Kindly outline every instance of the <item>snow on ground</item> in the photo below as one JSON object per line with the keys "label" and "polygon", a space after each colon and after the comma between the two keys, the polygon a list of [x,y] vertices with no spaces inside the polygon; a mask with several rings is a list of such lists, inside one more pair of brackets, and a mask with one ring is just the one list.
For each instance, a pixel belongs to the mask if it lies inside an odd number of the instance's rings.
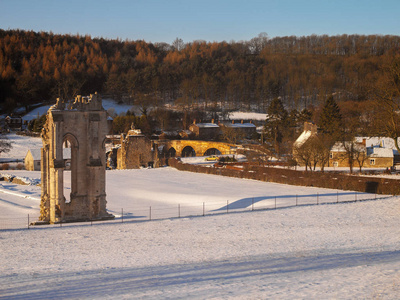
{"label": "snow on ground", "polygon": [[30,121],[37,118],[43,116],[41,115],[47,114],[48,109],[57,102],[55,100],[54,103],[49,105],[44,105],[36,108],[31,111],[23,116],[22,119],[28,121]]}
{"label": "snow on ground", "polygon": [[229,118],[232,120],[252,120],[265,121],[267,117],[267,114],[263,113],[247,112],[233,112],[229,113]]}
{"label": "snow on ground", "polygon": [[15,133],[12,133],[5,135],[5,136],[10,143],[11,141],[12,148],[9,152],[1,153],[0,162],[3,162],[19,160],[24,160],[25,157],[29,149],[40,149],[42,146],[42,141],[40,137],[32,137],[17,135]]}
{"label": "snow on ground", "polygon": [[[290,206],[299,205],[356,200],[373,199],[386,196],[367,194],[316,188],[300,187],[233,178],[177,171],[172,168],[160,168],[156,169],[124,170],[109,170],[106,174],[107,209],[119,219],[123,212],[125,220],[144,220],[208,214],[218,214],[228,212],[268,209]],[[20,171],[1,171],[2,176],[9,174],[23,179],[31,178],[32,185],[20,185],[4,181],[0,183],[0,229],[26,227],[28,213],[31,221],[39,217],[40,189],[36,184],[40,179],[40,172]],[[68,201],[70,190],[70,172],[65,170],[64,176],[65,181],[64,194]]]}
{"label": "snow on ground", "polygon": [[[107,204],[109,211],[116,216],[116,220],[105,222],[56,225],[27,227],[27,214],[32,222],[39,217],[40,188],[34,184],[40,179],[40,172],[16,171],[1,171],[1,173],[29,179],[32,185],[19,185],[4,181],[0,182],[0,229],[11,228],[0,231],[0,299],[68,299],[72,298],[127,299],[267,299],[398,299],[400,295],[400,197],[383,196],[334,190],[293,186],[178,171],[171,168],[107,171]],[[9,135],[17,143],[10,154],[2,154],[1,159],[24,158],[28,148],[41,146],[41,139]],[[65,171],[65,196],[70,192],[70,173]],[[342,201],[367,200],[355,202],[335,203],[338,198]],[[204,158],[197,158],[191,163],[202,163]],[[120,217],[123,209],[124,223]],[[295,206],[296,199],[301,206]]]}
{"label": "snow on ground", "polygon": [[[262,298],[309,299],[397,299],[400,295],[400,220],[398,216],[400,205],[400,197],[385,197],[376,201],[372,195],[367,195],[370,201],[298,206],[250,212],[252,203],[273,207],[275,195],[280,204],[293,203],[296,194],[304,205],[318,194],[321,202],[328,200],[333,203],[338,194],[342,197],[354,197],[353,192],[301,187],[178,171],[171,168],[107,171],[107,197],[109,210],[117,216],[122,207],[127,214],[127,219],[95,224],[82,223],[59,226],[37,226],[26,229],[0,231],[0,298],[24,299],[81,298],[178,299],[258,299]],[[23,216],[32,211],[38,212],[40,189],[35,186],[17,186],[3,181],[0,196],[0,219],[11,213]],[[177,205],[192,206],[200,210],[204,201],[214,215],[194,217],[177,218]],[[164,220],[146,221],[149,206],[166,214]],[[39,172],[6,171],[19,176],[40,177]],[[225,213],[227,200],[232,206],[229,214]]]}

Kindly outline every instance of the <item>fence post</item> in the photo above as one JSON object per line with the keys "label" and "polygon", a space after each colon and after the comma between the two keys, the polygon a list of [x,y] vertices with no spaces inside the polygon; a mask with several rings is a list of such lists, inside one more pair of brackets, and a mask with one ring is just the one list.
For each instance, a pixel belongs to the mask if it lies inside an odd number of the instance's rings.
{"label": "fence post", "polygon": [[319,205],[319,193],[317,193],[317,205]]}
{"label": "fence post", "polygon": [[296,193],[296,206],[298,206],[298,195]]}
{"label": "fence post", "polygon": [[337,190],[337,203],[339,203],[339,195]]}
{"label": "fence post", "polygon": [[151,220],[151,205],[150,207],[149,216],[149,220]]}
{"label": "fence post", "polygon": [[229,213],[229,200],[227,200],[227,213]]}
{"label": "fence post", "polygon": [[205,216],[205,202],[203,202],[203,216]]}
{"label": "fence post", "polygon": [[275,210],[277,207],[277,197],[275,195]]}
{"label": "fence post", "polygon": [[181,215],[180,212],[180,204],[178,204],[178,215],[179,219]]}
{"label": "fence post", "polygon": [[123,224],[123,207],[121,210],[121,218]]}
{"label": "fence post", "polygon": [[30,218],[28,213],[28,229],[30,229]]}
{"label": "fence post", "polygon": [[357,201],[357,192],[355,192],[355,201]]}

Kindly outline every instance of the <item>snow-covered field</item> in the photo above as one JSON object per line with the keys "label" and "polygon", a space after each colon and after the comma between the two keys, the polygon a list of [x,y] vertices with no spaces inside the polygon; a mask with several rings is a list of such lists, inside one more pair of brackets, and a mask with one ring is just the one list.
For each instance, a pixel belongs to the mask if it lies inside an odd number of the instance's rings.
{"label": "snow-covered field", "polygon": [[[337,299],[397,299],[400,295],[400,197],[386,197],[376,200],[369,194],[370,201],[298,206],[250,212],[253,198],[258,205],[269,203],[273,209],[274,195],[281,201],[294,201],[295,194],[313,197],[318,193],[321,199],[335,202],[337,191],[300,187],[176,171],[171,168],[107,171],[107,189],[108,209],[118,217],[121,207],[128,215],[123,224],[120,220],[92,225],[85,223],[56,226],[40,226],[27,229],[0,231],[0,298],[23,299],[77,298],[174,299],[178,298],[203,299],[235,298],[240,299],[290,298]],[[18,186],[3,182],[0,195],[0,219],[12,214],[24,217],[28,213],[38,213],[40,189],[35,186]],[[203,202],[212,207],[214,215],[178,218],[178,204],[194,207],[201,211]],[[136,220],[146,220],[149,206],[153,207],[153,213],[162,212],[167,214],[163,220],[137,222]],[[39,177],[39,172],[7,171],[20,176]],[[354,197],[353,192],[339,191],[341,197]],[[227,200],[232,205],[230,213],[225,213]],[[232,213],[236,209],[249,212]],[[168,218],[170,213],[176,218]]]}
{"label": "snow-covered field", "polygon": [[[26,228],[28,213],[33,222],[39,215],[40,189],[37,185],[19,185],[0,181],[0,228],[13,228],[0,231],[0,299],[271,299],[400,299],[400,197],[374,195],[307,187],[300,187],[177,171],[171,168],[150,169],[107,171],[107,198],[109,211],[116,216],[116,220],[107,222],[69,224]],[[0,172],[21,177],[34,183],[40,179],[40,172],[13,171]],[[24,146],[41,141],[27,137],[8,157],[24,157],[27,150]],[[65,172],[65,196],[69,191],[69,175]],[[336,203],[339,196],[339,201],[353,201]],[[123,208],[124,224],[121,218]],[[300,206],[295,206],[296,198]]]}

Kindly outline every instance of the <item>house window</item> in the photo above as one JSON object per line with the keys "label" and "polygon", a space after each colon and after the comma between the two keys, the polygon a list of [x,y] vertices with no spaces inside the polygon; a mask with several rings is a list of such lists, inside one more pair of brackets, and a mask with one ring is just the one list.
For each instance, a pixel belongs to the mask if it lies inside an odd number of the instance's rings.
{"label": "house window", "polygon": [[333,153],[330,153],[330,159],[333,159]]}
{"label": "house window", "polygon": [[333,163],[333,167],[338,167],[338,162],[336,161],[334,162]]}
{"label": "house window", "polygon": [[370,159],[370,165],[375,165],[375,159]]}

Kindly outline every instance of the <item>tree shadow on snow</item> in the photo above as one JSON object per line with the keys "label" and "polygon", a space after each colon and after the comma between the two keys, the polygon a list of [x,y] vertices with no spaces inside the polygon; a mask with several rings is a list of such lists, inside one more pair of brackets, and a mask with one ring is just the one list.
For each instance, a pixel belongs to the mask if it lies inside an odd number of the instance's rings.
{"label": "tree shadow on snow", "polygon": [[[340,272],[346,272],[346,268],[354,268],[361,267],[359,275],[365,274],[369,268],[376,265],[382,268],[387,268],[400,260],[400,251],[384,251],[380,252],[346,253],[334,253],[329,254],[305,252],[298,256],[284,256],[273,258],[267,255],[252,256],[243,258],[196,263],[180,264],[173,264],[161,266],[132,268],[106,268],[91,270],[72,270],[65,272],[35,272],[31,281],[24,276],[8,276],[0,275],[0,282],[9,282],[9,284],[0,286],[0,298],[25,299],[83,298],[116,297],[125,295],[139,297],[154,295],[154,291],[173,291],[175,296],[189,293],[193,294],[199,286],[209,286],[209,293],[212,293],[211,286],[223,284],[227,287],[236,282],[254,282],[256,287],[258,281],[273,283],[280,276],[287,274],[301,278],[308,272],[312,273],[336,269]],[[203,298],[207,290],[201,289],[199,297]]]}

